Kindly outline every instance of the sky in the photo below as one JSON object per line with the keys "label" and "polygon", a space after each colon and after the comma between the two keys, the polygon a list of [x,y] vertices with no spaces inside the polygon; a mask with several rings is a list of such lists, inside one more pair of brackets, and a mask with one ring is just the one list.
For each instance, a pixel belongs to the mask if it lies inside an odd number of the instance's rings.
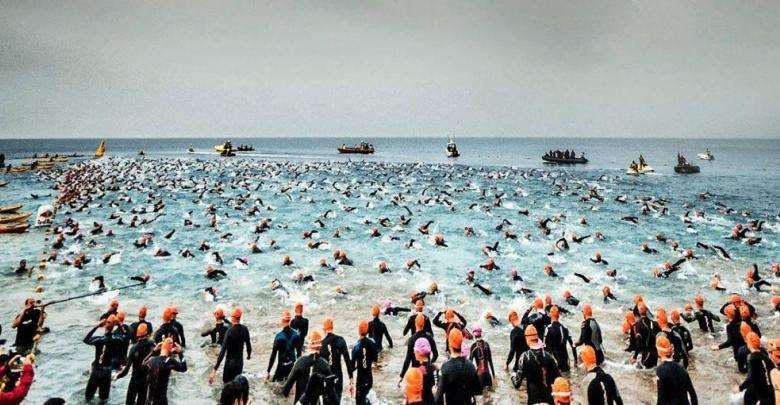
{"label": "sky", "polygon": [[271,1],[80,1],[0,0],[0,138],[255,137],[321,136],[326,137],[438,136],[477,137],[660,137],[780,138],[780,9],[776,0],[756,1],[711,0],[521,1],[439,0]]}

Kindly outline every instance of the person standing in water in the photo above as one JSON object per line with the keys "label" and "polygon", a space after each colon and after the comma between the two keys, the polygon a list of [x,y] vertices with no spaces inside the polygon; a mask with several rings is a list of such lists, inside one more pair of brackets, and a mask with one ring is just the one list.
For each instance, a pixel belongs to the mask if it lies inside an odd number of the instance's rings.
{"label": "person standing in water", "polygon": [[180,344],[181,342],[181,338],[177,329],[172,322],[173,318],[173,311],[171,307],[168,307],[164,309],[162,316],[162,323],[154,335],[154,342],[158,344],[163,342],[165,338],[171,337],[174,342]]}
{"label": "person standing in water", "polygon": [[142,306],[138,312],[138,321],[134,322],[130,324],[131,334],[134,338],[134,343],[137,335],[137,329],[141,324],[145,324],[147,329],[147,333],[150,337],[154,332],[152,324],[146,320],[147,312],[148,310],[146,306]]}
{"label": "person standing in water", "polygon": [[336,376],[335,383],[335,391],[339,403],[341,400],[344,382],[341,364],[342,357],[346,366],[349,379],[349,387],[351,392],[353,383],[353,373],[352,364],[349,357],[349,350],[345,341],[342,337],[333,333],[334,326],[332,318],[328,317],[323,321],[323,331],[325,335],[321,342],[320,356],[328,362],[332,374]]}
{"label": "person standing in water", "polygon": [[127,375],[132,367],[132,372],[126,395],[126,404],[131,405],[144,405],[146,402],[148,386],[147,383],[148,369],[143,363],[155,348],[155,344],[149,339],[149,331],[147,325],[143,323],[137,326],[135,333],[135,343],[130,350],[127,360],[127,363],[117,375],[116,378],[119,379]]}
{"label": "person standing in water", "polygon": [[597,363],[596,351],[590,346],[585,346],[580,352],[580,356],[587,373],[583,380],[581,385],[583,389],[583,398],[587,398],[587,404],[592,405],[622,405],[623,402],[613,378],[602,369]]}
{"label": "person standing in water", "polygon": [[526,380],[526,387],[528,398],[528,403],[532,404],[543,403],[552,403],[551,388],[555,379],[561,375],[553,356],[549,353],[545,351],[537,333],[536,328],[532,325],[528,325],[525,329],[524,335],[529,349],[521,355],[517,380],[513,379],[513,383],[515,387],[519,387],[524,379]]}
{"label": "person standing in water", "polygon": [[369,323],[369,337],[373,339],[377,346],[378,352],[382,353],[383,347],[383,338],[387,338],[389,348],[393,349],[393,342],[386,326],[380,319],[380,308],[378,305],[374,305],[371,310],[373,318]]}
{"label": "person standing in water", "polygon": [[660,363],[656,368],[657,400],[657,405],[675,404],[686,405],[698,405],[698,399],[690,377],[684,367],[672,359],[672,344],[666,336],[661,335],[656,338],[656,347]]}
{"label": "person standing in water", "polygon": [[321,399],[324,405],[334,405],[338,403],[334,387],[334,379],[327,361],[320,356],[322,337],[319,331],[313,330],[308,343],[308,354],[297,359],[283,385],[282,393],[286,398],[295,385],[294,404],[314,405],[319,404]]}
{"label": "person standing in water", "polygon": [[[147,359],[144,363],[148,369],[148,392],[147,405],[168,405],[167,392],[171,371],[186,372],[188,368],[185,360],[184,362],[181,347],[175,343],[172,338],[166,338],[160,346],[158,354]],[[177,360],[172,357],[173,354],[178,354],[179,359]]]}
{"label": "person standing in water", "polygon": [[459,405],[468,405],[473,403],[474,397],[482,394],[482,389],[477,375],[477,371],[473,364],[465,358],[461,356],[461,348],[463,340],[463,335],[460,329],[454,328],[449,332],[448,339],[448,345],[450,352],[450,359],[441,366],[440,373],[440,377],[434,397],[436,404]]}
{"label": "person standing in water", "polygon": [[410,331],[413,335],[416,330],[415,324],[417,315],[422,315],[424,318],[424,330],[432,336],[433,336],[432,324],[428,316],[424,314],[424,308],[425,302],[421,298],[415,302],[415,306],[416,312],[411,314],[408,319],[405,327],[403,331],[403,336],[406,336]]}
{"label": "person standing in water", "polygon": [[600,364],[604,362],[604,356],[602,344],[602,336],[600,327],[597,321],[593,318],[592,307],[588,304],[584,304],[582,310],[584,320],[581,329],[580,337],[575,344],[575,348],[585,344],[594,348],[597,358],[597,364]]}
{"label": "person standing in water", "polygon": [[[283,329],[274,337],[273,347],[266,373],[266,382],[271,378],[270,373],[276,359],[278,360],[276,370],[271,381],[280,382],[286,379],[297,359],[301,355],[302,347],[302,342],[299,333],[290,327],[291,316],[288,310],[283,310],[280,323]],[[320,341],[317,345],[321,345]]]}
{"label": "person standing in water", "polygon": [[232,326],[226,332],[216,364],[209,377],[209,384],[213,383],[222,360],[225,359],[225,366],[223,372],[223,382],[228,383],[243,372],[243,350],[245,345],[247,352],[247,361],[251,359],[251,355],[252,351],[249,331],[247,327],[241,324],[242,310],[236,307],[231,314],[231,320]]}
{"label": "person standing in water", "polygon": [[36,299],[31,297],[25,300],[24,307],[12,322],[12,327],[17,330],[14,346],[17,352],[21,354],[25,354],[31,351],[35,342],[35,336],[45,317],[43,311],[35,306]]}
{"label": "person standing in water", "polygon": [[686,322],[689,323],[697,321],[701,331],[712,333],[717,332],[712,321],[720,322],[720,318],[704,308],[704,299],[701,295],[697,295],[694,299],[696,306],[696,312],[692,308],[686,305],[685,311],[681,315]]}
{"label": "person standing in water", "polygon": [[509,366],[514,362],[512,368],[513,372],[518,370],[518,364],[520,356],[528,349],[524,336],[524,331],[521,325],[519,316],[516,311],[511,310],[509,314],[508,319],[513,328],[510,333],[510,350],[505,365],[504,369],[509,371]]}
{"label": "person standing in water", "polygon": [[378,354],[376,344],[368,336],[368,323],[365,319],[358,322],[358,333],[360,337],[357,342],[353,345],[352,352],[352,368],[356,370],[355,395],[355,400],[357,405],[364,405],[369,403],[366,398],[373,385],[373,380],[372,365],[378,358]]}
{"label": "person standing in water", "polygon": [[210,336],[212,345],[217,344],[221,346],[224,340],[225,335],[228,330],[232,324],[225,319],[224,311],[220,308],[217,308],[214,312],[215,322],[215,326],[211,329],[202,333],[201,332],[201,337]]}
{"label": "person standing in water", "polygon": [[767,353],[761,349],[760,337],[756,333],[751,331],[747,335],[746,339],[747,343],[747,347],[750,352],[747,359],[747,375],[744,381],[733,389],[734,393],[744,391],[744,401],[745,405],[762,404],[775,404],[775,393],[771,381],[771,371],[776,367]]}
{"label": "person standing in water", "polygon": [[469,359],[474,363],[477,370],[477,374],[482,388],[493,386],[493,379],[495,379],[495,374],[490,347],[488,343],[482,339],[482,329],[479,327],[474,327],[472,333],[476,341],[471,346],[469,352]]}
{"label": "person standing in water", "polygon": [[569,347],[572,352],[576,367],[576,352],[568,329],[563,324],[559,322],[560,311],[557,306],[551,306],[550,313],[551,322],[546,328],[546,332],[543,339],[545,348],[555,357],[558,367],[561,372],[566,372],[570,370],[568,354]]}
{"label": "person standing in water", "polygon": [[303,317],[302,313],[304,308],[302,303],[299,302],[295,304],[294,311],[295,315],[290,322],[290,327],[298,332],[301,341],[301,345],[303,345],[308,334],[309,324],[309,320]]}
{"label": "person standing in water", "polygon": [[[92,367],[85,393],[85,397],[86,401],[92,401],[97,390],[101,401],[106,401],[110,396],[112,366],[115,358],[119,357],[124,344],[124,336],[120,333],[114,333],[114,329],[119,322],[115,315],[110,316],[101,320],[86,336],[83,341],[84,343],[95,347],[95,355],[92,363]],[[104,327],[104,336],[93,336],[99,327]]]}
{"label": "person standing in water", "polygon": [[425,319],[423,315],[417,314],[415,321],[416,332],[409,338],[407,345],[407,351],[400,375],[400,379],[403,379],[407,370],[411,367],[419,367],[420,365],[416,360],[414,353],[414,349],[418,340],[424,340],[428,342],[430,350],[432,351],[432,357],[431,362],[435,362],[438,357],[438,353],[435,341],[432,336],[427,333],[424,329]]}

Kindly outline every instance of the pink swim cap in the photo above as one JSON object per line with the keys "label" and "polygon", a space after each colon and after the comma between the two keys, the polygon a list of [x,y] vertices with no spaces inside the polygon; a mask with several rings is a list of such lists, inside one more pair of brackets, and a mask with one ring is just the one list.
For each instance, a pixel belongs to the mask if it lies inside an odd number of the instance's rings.
{"label": "pink swim cap", "polygon": [[431,352],[431,348],[430,344],[426,338],[419,338],[415,341],[414,348],[414,352],[418,354],[428,356]]}
{"label": "pink swim cap", "polygon": [[472,329],[472,333],[475,338],[478,338],[482,336],[482,330],[481,328],[477,326]]}

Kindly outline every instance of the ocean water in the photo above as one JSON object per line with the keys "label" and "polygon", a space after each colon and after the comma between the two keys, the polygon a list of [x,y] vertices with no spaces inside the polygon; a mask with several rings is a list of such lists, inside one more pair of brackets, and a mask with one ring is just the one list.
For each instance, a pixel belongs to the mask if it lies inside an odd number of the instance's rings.
{"label": "ocean water", "polygon": [[[118,297],[131,322],[139,305],[149,305],[149,319],[158,326],[162,306],[177,304],[187,333],[189,372],[173,376],[168,396],[173,403],[210,403],[218,399],[219,385],[209,386],[205,381],[218,351],[198,335],[212,323],[210,313],[216,307],[242,306],[253,338],[253,359],[244,365],[257,403],[291,403],[278,395],[278,386],[262,382],[281,309],[301,300],[313,327],[319,328],[325,315],[335,317],[335,332],[354,343],[358,319],[370,317],[370,305],[390,299],[397,306],[411,306],[408,296],[436,281],[443,293],[428,301],[429,312],[454,307],[476,325],[488,310],[504,321],[510,308],[524,311],[533,298],[517,294],[508,272],[515,267],[525,279],[525,286],[560,303],[565,288],[584,302],[592,302],[607,343],[607,371],[615,376],[626,403],[654,403],[654,375],[628,367],[620,330],[622,314],[637,293],[644,294],[651,307],[680,308],[700,292],[713,310],[726,298],[706,286],[716,271],[730,290],[743,293],[758,308],[762,330],[769,337],[779,336],[778,320],[770,315],[769,294],[749,292],[742,281],[747,266],[757,262],[764,278],[775,281],[767,267],[780,257],[778,249],[779,143],[770,140],[458,139],[463,156],[455,161],[445,158],[443,139],[368,139],[379,151],[373,157],[336,155],[340,139],[234,139],[234,144],[251,143],[257,152],[229,159],[218,158],[211,152],[218,139],[108,140],[108,159],[78,163],[78,159],[48,171],[0,175],[9,184],[0,190],[0,205],[23,202],[28,212],[57,198],[57,177],[79,163],[113,182],[121,190],[109,191],[82,210],[64,206],[57,213],[57,223],[70,217],[82,224],[83,242],[69,237],[61,258],[83,251],[93,260],[81,270],[57,263],[28,277],[3,276],[0,280],[4,295],[0,316],[4,338],[13,339],[10,323],[29,294],[46,301],[90,291],[90,279],[102,274],[110,286],[124,285],[130,275],[149,272],[153,281],[144,289],[123,290]],[[93,351],[81,342],[113,296],[109,294],[50,307],[47,324],[53,331],[42,339],[36,380],[29,397],[32,404],[56,394],[80,404]],[[703,335],[690,324],[696,346],[691,374],[702,403],[726,403],[732,384],[740,382],[728,350],[712,353],[707,347],[726,338]],[[397,347],[385,353],[375,373],[375,394],[378,403],[401,403],[401,391],[396,386],[405,350],[402,317],[383,317]],[[51,250],[52,235],[42,228],[16,236],[0,235],[0,269],[10,273],[22,257],[32,263]],[[526,396],[513,390],[502,367],[508,351],[508,327],[484,328],[493,351],[499,385],[484,398],[486,403],[521,403]],[[1,141],[0,148],[13,165],[34,152],[93,153],[97,140]],[[680,257],[670,246],[654,241],[657,232],[695,250],[697,257],[668,279],[654,279],[650,270]],[[557,147],[584,151],[592,162],[583,166],[544,165],[538,156]],[[164,217],[133,229],[108,220],[110,213],[119,213],[127,224],[134,211],[164,200]],[[727,238],[733,224],[755,219],[765,221],[759,245],[749,246]],[[196,250],[201,239],[222,255],[229,278],[215,283],[202,276],[214,257]],[[548,256],[554,240],[565,234],[586,235],[601,230],[607,239],[572,246],[570,251]],[[317,262],[337,249],[346,250],[356,265],[332,272],[319,269]],[[686,176],[674,174],[672,168],[678,150],[699,163],[702,174]],[[625,167],[641,153],[658,172],[640,177],[625,176]],[[137,250],[131,243],[145,232],[154,232],[154,245],[172,252],[172,257],[154,258],[151,247]],[[502,269],[489,272],[477,268],[487,259],[480,248],[499,241],[499,254],[491,254]],[[640,213],[642,197],[666,198],[669,212]],[[463,283],[467,270],[477,269],[477,279],[496,293],[489,297]],[[416,228],[432,220],[430,235],[441,233],[449,247],[437,247]],[[697,242],[723,246],[734,258],[730,262],[695,246]],[[309,250],[302,233],[315,228],[328,246]],[[123,403],[127,379],[114,384],[110,403]],[[620,301],[604,305],[599,294],[603,285],[610,286]],[[541,235],[535,220],[555,217],[551,235]],[[295,272],[314,275],[316,282],[300,287],[291,281]],[[577,337],[581,318],[573,307],[574,314],[562,320]],[[291,293],[286,298],[269,289],[272,279],[280,279]],[[94,221],[115,232],[114,238],[89,233]],[[253,226],[265,217],[273,219],[270,231],[255,235]],[[506,239],[496,228],[505,219],[518,240]],[[404,260],[418,258],[423,269],[412,273],[403,269]],[[216,303],[205,299],[201,290],[210,285],[219,290]],[[709,146],[717,159],[707,163],[694,157]],[[542,270],[550,262],[563,279],[549,279]],[[208,205],[217,206],[217,227],[209,227]],[[598,250],[610,264],[606,267],[588,261]],[[109,252],[121,252],[121,259],[103,264],[100,257]],[[696,210],[705,214],[686,225],[681,216]],[[605,201],[580,199],[591,189],[596,189]],[[385,259],[394,273],[379,274],[376,263]],[[643,241],[661,252],[651,256],[638,250]],[[246,245],[257,238],[263,253],[250,254]],[[197,257],[186,259],[176,255],[181,248],[190,248]],[[576,271],[595,278],[589,285],[572,276]],[[583,374],[580,369],[570,376],[576,390]],[[285,254],[296,262],[291,268],[280,265]],[[604,275],[607,267],[619,270],[616,280]],[[637,225],[619,219],[631,214],[640,218]],[[399,224],[399,215],[408,215],[412,212],[410,225]],[[350,292],[345,298],[333,292],[338,285]],[[468,237],[462,233],[465,226],[473,227],[477,235]],[[248,267],[234,264],[237,257],[248,257]],[[416,238],[417,248],[405,249],[404,242]],[[261,208],[255,216],[247,217],[246,207]],[[368,234],[374,227],[383,234],[376,239]],[[380,226],[379,219],[390,218],[391,227]],[[436,331],[437,344],[443,346],[443,333]],[[625,204],[613,200],[618,195],[628,196]],[[182,226],[186,217],[199,226]],[[341,238],[332,238],[335,227],[341,230]],[[147,153],[143,159],[135,156],[141,148]],[[161,237],[176,228],[171,240]],[[196,154],[183,153],[192,144]],[[324,228],[314,224],[323,215]],[[248,198],[237,208],[240,195]]]}

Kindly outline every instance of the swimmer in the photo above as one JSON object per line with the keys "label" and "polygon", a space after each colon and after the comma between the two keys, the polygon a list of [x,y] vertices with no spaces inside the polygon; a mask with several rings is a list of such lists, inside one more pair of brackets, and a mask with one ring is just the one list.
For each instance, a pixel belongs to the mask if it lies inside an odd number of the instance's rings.
{"label": "swimmer", "polygon": [[601,253],[600,252],[596,252],[594,257],[589,260],[592,262],[598,264],[608,265],[608,263],[606,260],[602,259]]}
{"label": "swimmer", "polygon": [[214,269],[211,265],[207,265],[206,268],[206,272],[205,277],[211,280],[220,280],[226,278],[227,278],[227,273],[222,270],[218,269]]}
{"label": "swimmer", "polygon": [[681,315],[689,324],[694,321],[697,321],[700,329],[704,332],[715,333],[716,330],[712,321],[720,322],[720,318],[704,308],[704,299],[701,295],[697,295],[694,299],[696,306],[696,311],[688,304],[686,305],[685,310]]}
{"label": "swimmer", "polygon": [[553,270],[553,269],[552,265],[548,263],[548,264],[545,265],[544,270],[545,274],[550,277],[556,278],[560,276]]}
{"label": "swimmer", "polygon": [[610,300],[615,301],[617,301],[617,299],[613,294],[609,286],[604,286],[602,289],[602,294],[605,305],[606,304],[610,302]]}

